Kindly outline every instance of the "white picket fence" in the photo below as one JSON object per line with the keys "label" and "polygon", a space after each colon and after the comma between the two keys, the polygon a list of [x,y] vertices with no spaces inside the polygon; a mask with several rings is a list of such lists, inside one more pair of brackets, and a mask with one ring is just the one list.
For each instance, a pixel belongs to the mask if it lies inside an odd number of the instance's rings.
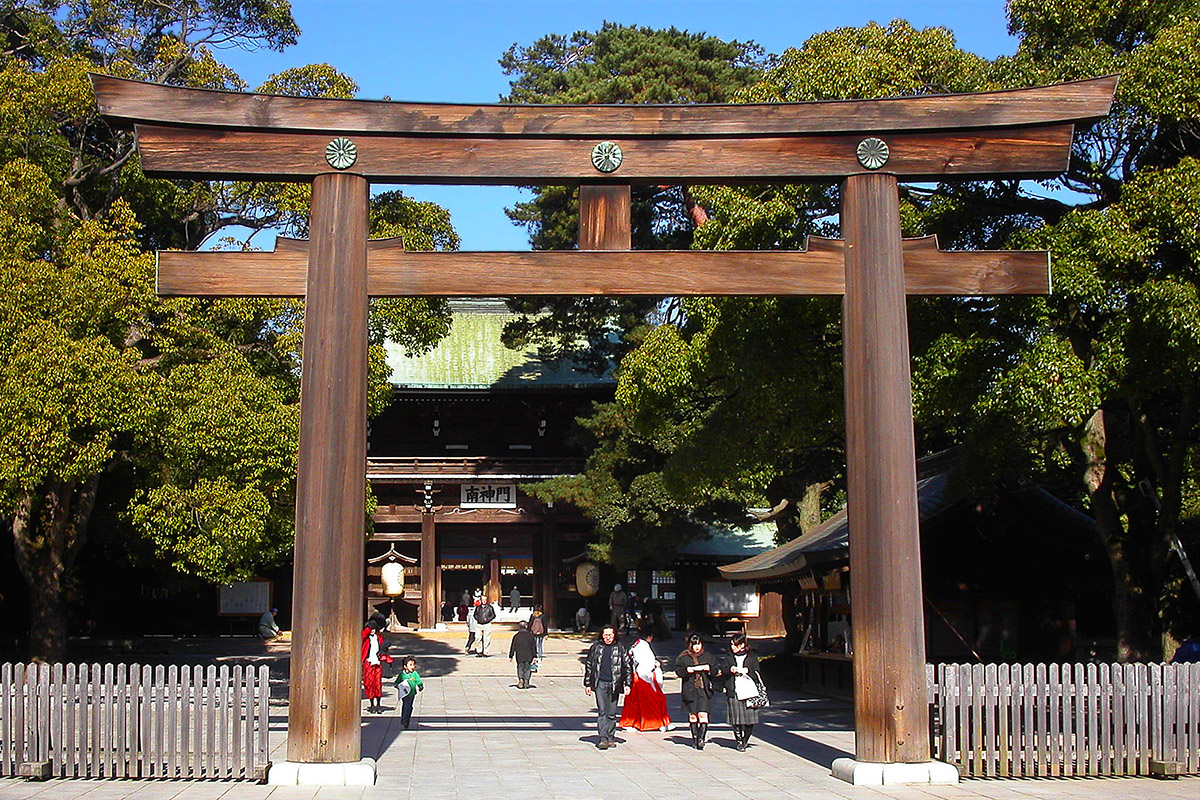
{"label": "white picket fence", "polygon": [[956,765],[964,776],[993,777],[1040,777],[1150,774],[1151,760],[1175,762],[1183,774],[1200,774],[1200,664],[1011,664],[928,664],[927,678],[933,721],[933,757]]}
{"label": "white picket fence", "polygon": [[118,664],[4,664],[0,665],[0,776],[16,775],[23,764],[49,764],[50,775],[58,777],[179,779],[259,779],[268,764],[268,668],[264,666],[145,666]]}

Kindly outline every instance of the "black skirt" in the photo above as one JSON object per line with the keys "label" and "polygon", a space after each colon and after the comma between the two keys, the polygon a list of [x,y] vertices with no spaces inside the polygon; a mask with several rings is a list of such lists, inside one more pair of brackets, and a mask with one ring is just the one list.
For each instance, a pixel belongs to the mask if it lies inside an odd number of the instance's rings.
{"label": "black skirt", "polygon": [[694,715],[702,713],[709,713],[711,706],[711,698],[705,691],[693,689],[690,693],[686,691],[681,694],[681,705],[685,713],[689,715]]}
{"label": "black skirt", "polygon": [[757,724],[759,721],[759,709],[749,707],[746,700],[739,700],[730,692],[725,692],[728,700],[727,722],[732,725],[738,725]]}

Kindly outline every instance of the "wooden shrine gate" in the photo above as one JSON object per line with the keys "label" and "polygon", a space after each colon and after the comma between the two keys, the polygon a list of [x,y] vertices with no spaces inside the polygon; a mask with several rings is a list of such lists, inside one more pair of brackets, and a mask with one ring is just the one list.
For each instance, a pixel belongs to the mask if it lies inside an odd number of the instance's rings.
{"label": "wooden shrine gate", "polygon": [[[294,622],[288,757],[290,764],[342,764],[360,759],[359,657],[354,634],[360,624],[369,296],[658,295],[844,295],[844,351],[851,566],[857,581],[853,592],[856,759],[834,772],[854,782],[882,779],[882,769],[896,764],[889,781],[938,779],[930,759],[905,294],[1035,294],[1049,291],[1046,253],[942,253],[933,240],[901,241],[898,181],[1055,176],[1067,167],[1075,124],[1106,116],[1116,85],[1115,76],[1033,89],[974,94],[767,105],[477,106],[292,98],[164,87],[95,75],[93,79],[100,111],[114,123],[135,126],[143,169],[152,176],[226,180],[312,181],[310,242],[292,242],[270,253],[160,253],[158,281],[161,295],[306,296],[296,525]],[[579,251],[521,253],[408,253],[399,242],[367,240],[368,188],[370,183],[580,184]],[[842,241],[813,241],[801,252],[630,252],[631,184],[795,183],[842,180]],[[422,579],[432,578],[433,533],[422,547]]]}

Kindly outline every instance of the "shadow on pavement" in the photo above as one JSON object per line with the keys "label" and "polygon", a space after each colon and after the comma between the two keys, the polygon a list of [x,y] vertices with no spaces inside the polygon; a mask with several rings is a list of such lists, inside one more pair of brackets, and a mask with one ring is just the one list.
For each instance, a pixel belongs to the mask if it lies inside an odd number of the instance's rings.
{"label": "shadow on pavement", "polygon": [[471,657],[464,652],[461,642],[406,633],[395,634],[385,633],[384,638],[388,646],[388,653],[394,660],[393,664],[384,666],[384,676],[385,686],[398,675],[402,659],[410,656],[416,659],[418,672],[423,678],[442,677],[455,673],[462,659]]}
{"label": "shadow on pavement", "polygon": [[755,726],[751,743],[752,747],[757,741],[770,744],[793,755],[828,769],[836,758],[853,758],[854,754],[823,743],[807,736],[797,730],[784,727],[780,722],[766,722]]}

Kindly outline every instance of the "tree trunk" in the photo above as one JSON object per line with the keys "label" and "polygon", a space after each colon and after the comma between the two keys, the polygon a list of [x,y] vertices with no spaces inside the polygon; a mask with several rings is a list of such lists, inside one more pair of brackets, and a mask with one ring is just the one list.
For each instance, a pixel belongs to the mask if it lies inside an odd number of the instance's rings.
{"label": "tree trunk", "polygon": [[1143,661],[1150,657],[1153,622],[1152,603],[1132,557],[1130,537],[1124,528],[1115,495],[1112,470],[1107,460],[1107,429],[1105,412],[1103,408],[1096,411],[1085,424],[1080,444],[1086,460],[1084,479],[1102,543],[1108,556],[1114,582],[1113,608],[1117,634],[1117,657],[1120,662]]}
{"label": "tree trunk", "polygon": [[1155,511],[1154,527],[1149,532],[1149,560],[1157,620],[1159,625],[1164,656],[1169,657],[1178,645],[1170,630],[1169,610],[1172,603],[1170,584],[1172,577],[1182,575],[1182,564],[1173,556],[1172,545],[1180,530],[1183,511],[1183,485],[1194,437],[1197,413],[1194,390],[1186,388],[1181,392],[1178,412],[1171,425],[1168,440],[1164,442],[1157,431],[1167,428],[1147,410],[1134,409],[1134,417],[1141,441],[1141,460],[1146,478],[1138,485],[1141,492]]}
{"label": "tree trunk", "polygon": [[682,189],[684,201],[689,219],[694,229],[701,227],[709,220],[709,216],[707,212],[695,199],[691,192],[689,187],[685,186]]}
{"label": "tree trunk", "polygon": [[802,533],[808,533],[822,523],[821,507],[822,494],[833,485],[832,481],[825,481],[807,485],[804,494],[799,503],[797,516],[800,529]]}
{"label": "tree trunk", "polygon": [[61,482],[44,485],[35,492],[27,493],[19,499],[12,523],[16,560],[28,587],[30,603],[30,659],[57,663],[65,658],[67,641],[66,582],[78,552],[83,543],[94,504],[99,475],[82,482]]}

